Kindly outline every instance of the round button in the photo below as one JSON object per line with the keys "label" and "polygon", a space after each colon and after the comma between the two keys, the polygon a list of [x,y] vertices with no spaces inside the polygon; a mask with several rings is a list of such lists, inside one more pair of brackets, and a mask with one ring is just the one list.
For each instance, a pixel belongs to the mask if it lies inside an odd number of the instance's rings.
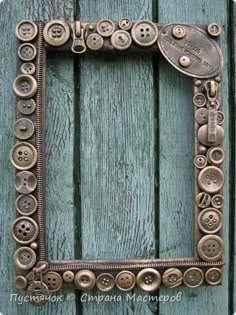
{"label": "round button", "polygon": [[217,123],[218,125],[222,125],[223,124],[225,119],[224,114],[222,111],[217,111]]}
{"label": "round button", "polygon": [[10,160],[12,164],[16,169],[23,170],[28,170],[35,166],[35,165],[37,161],[37,152],[35,148],[32,144],[25,142],[20,142],[16,144],[15,144],[11,150],[10,153]]}
{"label": "round button", "polygon": [[210,164],[216,165],[218,166],[222,164],[225,160],[225,151],[220,147],[213,147],[211,148],[210,148],[207,154],[207,157]]}
{"label": "round button", "polygon": [[190,58],[186,56],[181,56],[179,60],[179,64],[183,67],[185,67],[185,68],[190,66],[191,62]]}
{"label": "round button", "polygon": [[200,108],[196,110],[195,115],[195,120],[196,120],[198,124],[203,125],[203,124],[207,124],[208,120],[208,113],[209,113],[208,109],[204,108]]}
{"label": "round button", "polygon": [[32,99],[28,99],[30,100],[21,100],[17,102],[17,107],[18,111],[24,115],[30,115],[35,111],[36,105],[35,101]]}
{"label": "round button", "polygon": [[100,35],[104,37],[108,37],[112,35],[113,34],[115,30],[115,26],[114,22],[108,19],[101,19],[97,24],[97,31]]}
{"label": "round button", "polygon": [[200,212],[198,219],[198,224],[200,229],[205,233],[210,234],[217,233],[222,227],[222,215],[220,211],[216,209],[212,208],[208,208]]}
{"label": "round button", "polygon": [[211,202],[213,207],[219,209],[221,209],[223,207],[224,203],[224,196],[220,194],[216,194],[218,195],[214,195],[212,198],[212,201]]}
{"label": "round button", "polygon": [[15,279],[15,285],[16,289],[22,290],[26,289],[26,288],[28,284],[27,279],[23,276],[16,276]]}
{"label": "round button", "polygon": [[61,46],[65,44],[69,39],[70,35],[70,29],[68,25],[64,22],[59,20],[55,20],[46,24],[45,28],[44,29],[44,38],[47,43],[52,46]]}
{"label": "round button", "polygon": [[131,29],[132,25],[132,21],[129,19],[125,17],[123,18],[121,18],[119,22],[119,27],[123,30],[127,31]]}
{"label": "round button", "polygon": [[116,285],[119,289],[123,291],[127,291],[133,289],[135,285],[135,276],[132,272],[126,271],[122,271],[118,273],[115,279]]}
{"label": "round button", "polygon": [[37,26],[34,22],[26,20],[22,20],[24,21],[19,22],[16,27],[16,35],[19,40],[26,42],[33,40],[37,35],[38,34],[38,30]]}
{"label": "round button", "polygon": [[213,166],[209,166],[201,170],[201,171],[198,177],[198,183],[201,189],[206,192],[212,194],[219,192],[222,188],[224,184],[224,176],[223,171],[218,168]]}
{"label": "round button", "polygon": [[73,272],[71,271],[67,271],[63,273],[63,279],[66,283],[70,283],[73,282],[75,277]]}
{"label": "round button", "polygon": [[36,69],[35,65],[31,62],[27,62],[29,63],[23,63],[21,67],[21,73],[25,74],[32,75],[35,73]]}
{"label": "round button", "polygon": [[219,36],[221,32],[221,28],[218,24],[214,23],[213,23],[209,25],[207,31],[208,29],[208,32],[211,36],[216,37],[218,37]]}
{"label": "round button", "polygon": [[15,136],[19,139],[24,140],[31,138],[35,131],[35,127],[33,123],[30,119],[25,118],[21,118],[16,121],[14,125],[14,132]]}
{"label": "round button", "polygon": [[14,262],[17,268],[24,270],[26,270],[30,269],[35,265],[36,261],[36,255],[34,251],[31,248],[27,247],[21,247],[17,249],[14,255]]}
{"label": "round button", "polygon": [[26,245],[32,242],[37,238],[38,234],[38,226],[34,220],[28,217],[19,217],[13,222],[12,227],[12,235],[13,237],[18,243]]}
{"label": "round button", "polygon": [[130,35],[127,31],[121,30],[117,30],[119,31],[114,32],[111,38],[111,42],[114,48],[118,49],[119,50],[123,50],[127,49],[131,46],[132,42],[132,40]]}
{"label": "round button", "polygon": [[30,244],[30,247],[34,250],[36,250],[38,248],[38,244],[35,242],[34,242]]}
{"label": "round button", "polygon": [[201,169],[207,166],[207,160],[205,156],[203,155],[197,155],[194,160],[194,166],[195,164],[196,168]]}
{"label": "round button", "polygon": [[181,285],[183,278],[182,272],[179,269],[175,268],[171,268],[167,270],[166,270],[163,275],[162,278],[163,283],[166,287],[171,288],[177,287],[177,286]]}
{"label": "round button", "polygon": [[152,45],[157,41],[158,35],[158,30],[156,25],[152,22],[148,20],[142,20],[140,21],[135,23],[132,28],[131,34],[133,39],[136,44],[144,47],[148,47]]}
{"label": "round button", "polygon": [[54,272],[48,272],[44,275],[43,276],[43,281],[47,286],[49,290],[49,291],[54,292],[58,291],[62,286],[62,279],[60,275],[58,273]]}
{"label": "round button", "polygon": [[101,35],[100,35],[96,33],[94,33],[90,34],[87,38],[87,39],[86,43],[89,49],[93,50],[97,50],[101,49],[104,43],[104,41]]}
{"label": "round button", "polygon": [[224,139],[225,133],[224,134],[224,130],[221,126],[217,125],[216,128],[216,140],[213,142],[209,142],[208,139],[208,125],[204,125],[200,127],[198,131],[198,138],[199,142],[203,144],[204,145],[208,146],[217,145],[221,145]]}
{"label": "round button", "polygon": [[35,46],[29,43],[25,43],[25,44],[20,45],[18,49],[18,55],[21,60],[26,61],[32,61],[36,56],[37,52]]}
{"label": "round button", "polygon": [[106,292],[112,290],[115,284],[115,280],[113,276],[112,275],[107,273],[103,273],[98,276],[96,281],[96,285],[99,290]]}
{"label": "round button", "polygon": [[213,267],[215,268],[211,268],[208,270],[207,271],[205,275],[206,282],[211,285],[217,285],[221,283],[222,281],[222,271],[220,269]]}
{"label": "round button", "polygon": [[207,148],[207,147],[200,144],[200,146],[199,144],[197,150],[200,155],[205,155],[206,154],[208,149]]}
{"label": "round button", "polygon": [[186,33],[186,32],[185,28],[181,25],[178,25],[174,27],[173,30],[173,36],[177,39],[181,39],[185,37]]}
{"label": "round button", "polygon": [[26,194],[30,193],[34,191],[37,185],[37,180],[34,174],[28,171],[20,171],[22,172],[18,172],[15,178],[15,187],[18,192],[22,194]]}
{"label": "round button", "polygon": [[78,272],[77,272],[75,276],[75,280],[74,281],[77,288],[81,290],[88,290],[92,289],[95,285],[96,281],[96,278],[93,272],[89,270],[82,270]]}
{"label": "round button", "polygon": [[19,195],[16,200],[15,203],[16,210],[17,210],[19,214],[28,216],[33,214],[36,211],[38,203],[37,202],[36,198],[32,195]]}
{"label": "round button", "polygon": [[204,274],[202,270],[198,268],[195,267],[187,269],[184,273],[183,280],[183,281],[185,285],[191,288],[195,288],[198,287],[203,284],[204,278]]}
{"label": "round button", "polygon": [[209,207],[209,206],[211,202],[211,196],[207,193],[202,192],[198,194],[196,198],[196,203],[199,208],[205,208]]}
{"label": "round button", "polygon": [[197,246],[197,250],[199,257],[205,261],[217,261],[221,259],[223,255],[224,251],[224,245],[223,241],[219,236],[215,235],[207,235],[203,237],[202,237],[199,242]]}
{"label": "round button", "polygon": [[37,90],[37,82],[34,77],[33,77],[29,75],[20,75],[14,80],[13,85],[13,91],[15,95],[21,98],[28,99],[32,97],[36,94]]}
{"label": "round button", "polygon": [[30,303],[36,306],[41,306],[47,303],[48,301],[49,291],[47,285],[41,281],[32,281],[29,286],[27,290],[27,294],[32,298],[29,299]]}
{"label": "round button", "polygon": [[160,287],[161,281],[161,277],[160,273],[156,270],[152,268],[147,268],[142,270],[138,273],[136,278],[137,284],[141,289],[148,292],[152,292],[156,290]]}
{"label": "round button", "polygon": [[194,105],[198,107],[202,107],[206,105],[206,98],[204,94],[200,93],[199,93],[195,95],[194,94],[193,101]]}

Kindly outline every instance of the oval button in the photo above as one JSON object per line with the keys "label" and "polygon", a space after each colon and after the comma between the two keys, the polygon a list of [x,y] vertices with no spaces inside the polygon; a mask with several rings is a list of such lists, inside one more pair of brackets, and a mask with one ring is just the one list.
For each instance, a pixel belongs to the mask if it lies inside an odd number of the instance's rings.
{"label": "oval button", "polygon": [[152,292],[156,290],[160,287],[161,281],[161,277],[160,273],[156,270],[152,268],[147,268],[142,270],[138,273],[136,278],[137,284],[141,289],[148,292]]}
{"label": "oval button", "polygon": [[32,97],[36,94],[37,90],[37,82],[33,76],[27,75],[20,75],[14,80],[13,85],[13,91],[16,96],[21,98],[28,99]]}
{"label": "oval button", "polygon": [[35,127],[33,123],[30,119],[25,118],[21,118],[17,120],[14,125],[14,133],[17,138],[22,140],[26,140],[32,137],[35,131]]}
{"label": "oval button", "polygon": [[96,284],[97,288],[102,291],[106,292],[112,290],[115,284],[115,280],[113,276],[114,275],[112,275],[108,273],[103,273],[97,277]]}
{"label": "oval button", "polygon": [[201,171],[198,177],[198,183],[201,189],[206,192],[212,194],[219,192],[222,188],[224,184],[224,175],[221,169],[218,168],[214,166],[209,166],[201,170]]}
{"label": "oval button", "polygon": [[188,269],[184,272],[183,281],[185,285],[191,288],[195,288],[201,286],[204,280],[204,275],[202,270],[198,268],[193,267]]}
{"label": "oval button", "polygon": [[30,100],[19,100],[17,103],[17,110],[24,115],[30,115],[35,111],[36,105],[35,101],[32,99],[28,99]]}
{"label": "oval button", "polygon": [[224,251],[224,245],[223,241],[219,236],[215,235],[207,235],[203,237],[202,237],[199,242],[197,246],[198,255],[205,261],[217,261],[221,259],[223,255]]}
{"label": "oval button", "polygon": [[[168,62],[178,70],[183,73],[192,77],[203,78],[208,78],[218,74],[222,70],[223,61],[222,54],[219,46],[215,40],[210,39],[206,32],[197,27],[191,25],[181,24],[183,25],[174,24],[170,24],[163,27],[160,32],[158,43],[161,52]],[[182,26],[185,30],[186,34],[182,39],[176,39],[173,35],[174,30],[178,25],[178,27]],[[190,64],[187,68],[179,65],[179,59],[184,55],[190,59]],[[209,51],[211,52],[209,55]]]}
{"label": "oval button", "polygon": [[20,142],[16,144],[15,144],[13,148],[11,149],[10,154],[10,160],[12,164],[16,169],[23,170],[28,170],[35,166],[35,165],[37,161],[37,152],[35,148],[32,144],[25,142]]}
{"label": "oval button", "polygon": [[19,217],[13,222],[12,227],[12,235],[13,237],[18,243],[26,245],[32,242],[37,238],[38,234],[38,226],[34,220],[28,217]]}
{"label": "oval button", "polygon": [[32,172],[26,171],[21,171],[16,174],[15,181],[15,187],[18,192],[22,194],[26,194],[30,193],[34,191],[37,185],[37,180],[35,176]]}
{"label": "oval button", "polygon": [[221,283],[222,281],[222,271],[218,268],[213,267],[213,268],[208,269],[205,275],[206,282],[211,285],[217,285]]}
{"label": "oval button", "polygon": [[155,43],[156,43],[158,36],[158,29],[156,25],[151,21],[147,20],[142,20],[135,23],[132,28],[131,33],[133,39],[136,44],[143,47],[147,47],[151,46]]}
{"label": "oval button", "polygon": [[60,275],[58,273],[54,272],[48,272],[44,275],[43,276],[43,281],[47,286],[49,290],[49,291],[54,292],[58,291],[62,286],[62,279]]}
{"label": "oval button", "polygon": [[36,211],[38,203],[37,202],[36,198],[32,195],[19,195],[16,200],[15,202],[15,206],[19,214],[29,216],[27,215],[32,215]]}
{"label": "oval button", "polygon": [[78,272],[77,272],[75,276],[75,280],[74,281],[77,288],[81,290],[88,290],[92,289],[95,285],[96,281],[96,278],[93,272],[89,270],[82,270]]}
{"label": "oval button", "polygon": [[198,224],[200,229],[205,233],[210,234],[217,233],[222,227],[223,222],[222,219],[222,215],[220,211],[216,209],[212,208],[208,208],[200,212],[198,219]]}
{"label": "oval button", "polygon": [[115,279],[116,284],[117,288],[118,288],[123,291],[128,291],[134,288],[135,284],[135,276],[132,272],[128,271],[120,271],[122,272],[118,273]]}
{"label": "oval button", "polygon": [[21,247],[17,249],[14,255],[14,262],[17,268],[24,270],[26,270],[30,269],[35,265],[36,261],[36,255],[34,251],[31,248],[27,247]]}

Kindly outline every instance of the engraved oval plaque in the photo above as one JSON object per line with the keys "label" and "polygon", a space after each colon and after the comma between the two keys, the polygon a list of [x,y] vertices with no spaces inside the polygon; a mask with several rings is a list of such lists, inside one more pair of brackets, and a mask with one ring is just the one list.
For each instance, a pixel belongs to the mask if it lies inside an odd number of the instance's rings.
{"label": "engraved oval plaque", "polygon": [[[158,44],[161,52],[168,62],[173,65],[176,69],[185,74],[192,77],[203,78],[210,78],[217,74],[221,71],[223,64],[223,57],[219,46],[214,39],[210,39],[206,32],[194,26],[190,25],[181,24],[184,28],[187,34],[181,39],[176,39],[173,35],[173,28],[180,24],[168,24],[161,29],[159,37]],[[181,59],[185,58],[191,62],[186,66],[181,65]]]}

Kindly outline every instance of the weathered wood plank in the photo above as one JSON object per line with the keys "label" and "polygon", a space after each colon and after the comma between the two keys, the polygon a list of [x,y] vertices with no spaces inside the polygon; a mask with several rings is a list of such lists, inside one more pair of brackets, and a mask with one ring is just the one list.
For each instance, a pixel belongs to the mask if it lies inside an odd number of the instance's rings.
{"label": "weathered wood plank", "polygon": [[[10,225],[15,218],[14,203],[14,172],[7,158],[10,149],[14,142],[12,127],[15,117],[15,98],[11,91],[11,86],[16,74],[16,40],[14,34],[16,22],[22,19],[30,19],[34,20],[56,18],[73,18],[73,1],[20,1],[8,1],[4,0],[0,4],[1,49],[0,54],[0,92],[1,98],[0,115],[1,135],[0,139],[1,157],[0,162],[1,173],[0,190],[2,195],[0,207],[1,219],[1,268],[0,281],[1,285],[0,292],[0,311],[3,315],[8,314],[75,314],[75,302],[51,303],[41,309],[36,308],[27,303],[20,305],[10,301],[10,294],[16,293],[21,294],[21,292],[15,290],[13,283],[14,274],[13,257],[15,246],[9,234]],[[47,232],[48,254],[50,258],[74,258],[74,224],[73,219],[74,215],[73,196],[73,136],[74,132],[73,93],[73,59],[57,56],[49,59],[48,79],[47,140],[47,193],[46,197],[47,205]]]}
{"label": "weathered wood plank", "polygon": [[[166,63],[160,62],[160,80],[159,84],[160,102],[160,230],[160,257],[171,257],[192,256],[193,204],[193,146],[189,145],[193,140],[193,113],[191,80],[176,72]],[[229,152],[228,115],[228,57],[227,41],[228,37],[227,30],[227,8],[226,3],[219,0],[211,1],[203,1],[185,0],[181,1],[181,8],[176,9],[176,1],[172,0],[168,1],[159,0],[159,22],[166,22],[174,21],[179,22],[208,24],[215,21],[222,25],[223,32],[222,37],[222,45],[225,63],[224,68],[224,82],[223,86],[224,106],[226,117],[226,137],[224,145],[226,152]],[[200,288],[193,291],[187,288],[177,288],[171,291],[161,289],[159,294],[175,294],[181,290],[183,299],[178,303],[172,303],[160,304],[160,314],[220,314],[228,314],[228,269],[227,264],[224,269],[225,276],[223,286],[215,288],[210,287]],[[228,261],[228,241],[229,185],[228,181],[229,165],[229,155],[225,163],[226,184],[224,189],[226,201],[224,212],[225,218],[224,222],[225,260]],[[165,230],[161,229],[165,225]]]}
{"label": "weathered wood plank", "polygon": [[[82,258],[106,258],[154,257],[155,253],[154,200],[154,175],[155,171],[154,162],[154,99],[152,67],[152,56],[123,56],[119,54],[119,56],[101,56],[81,59],[80,105],[81,115],[81,172]],[[107,17],[117,21],[123,16],[127,16],[134,20],[142,18],[151,18],[152,8],[150,0],[132,2],[104,0],[102,6],[96,6],[91,2],[80,0],[81,14],[81,20],[97,20]],[[156,306],[145,303],[125,302],[126,294],[122,294],[123,301],[119,303],[112,302],[95,303],[83,303],[84,314],[152,314]],[[121,293],[114,291],[112,295]],[[94,295],[100,293],[95,291]]]}

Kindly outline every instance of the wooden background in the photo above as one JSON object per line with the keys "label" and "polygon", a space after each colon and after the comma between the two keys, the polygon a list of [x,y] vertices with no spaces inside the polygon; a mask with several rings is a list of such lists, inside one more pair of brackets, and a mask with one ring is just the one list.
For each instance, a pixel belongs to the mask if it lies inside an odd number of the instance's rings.
{"label": "wooden background", "polygon": [[[49,56],[48,69],[47,118],[47,242],[49,257],[56,259],[90,258],[171,257],[192,256],[193,204],[193,149],[192,145],[193,127],[192,83],[190,79],[177,72],[159,56],[128,56],[124,55],[74,58],[54,54]],[[14,218],[14,171],[8,160],[8,153],[14,142],[12,127],[15,117],[15,98],[12,94],[11,86],[16,74],[16,41],[14,33],[16,22],[22,19],[45,20],[60,18],[73,20],[78,5],[77,1],[49,0],[0,0],[0,163],[0,313],[4,315],[53,314],[116,315],[186,314],[190,315],[229,314],[236,312],[236,295],[234,291],[236,260],[236,245],[233,241],[234,233],[234,184],[235,138],[234,134],[235,106],[234,90],[235,24],[233,17],[236,6],[233,0],[153,0],[119,1],[105,0],[101,2],[89,0],[80,0],[81,20],[97,20],[107,17],[117,21],[125,15],[134,20],[146,18],[165,23],[170,22],[203,23],[217,22],[222,25],[222,46],[224,57],[224,79],[223,90],[226,119],[226,138],[224,146],[229,155],[225,164],[226,182],[225,190],[226,204],[224,211],[224,235],[226,246],[224,277],[223,287],[205,287],[196,289],[178,288],[172,290],[160,289],[158,295],[172,295],[182,292],[181,302],[156,303],[127,302],[123,293],[123,302],[87,302],[81,303],[77,293],[77,301],[67,301],[68,294],[64,294],[65,302],[51,303],[41,308],[35,308],[27,303],[11,300],[11,294],[19,293],[13,287],[14,272],[13,257],[15,245],[10,236],[10,226]],[[135,294],[145,296],[141,291],[135,290]],[[90,296],[96,296],[99,292],[94,291]]]}

